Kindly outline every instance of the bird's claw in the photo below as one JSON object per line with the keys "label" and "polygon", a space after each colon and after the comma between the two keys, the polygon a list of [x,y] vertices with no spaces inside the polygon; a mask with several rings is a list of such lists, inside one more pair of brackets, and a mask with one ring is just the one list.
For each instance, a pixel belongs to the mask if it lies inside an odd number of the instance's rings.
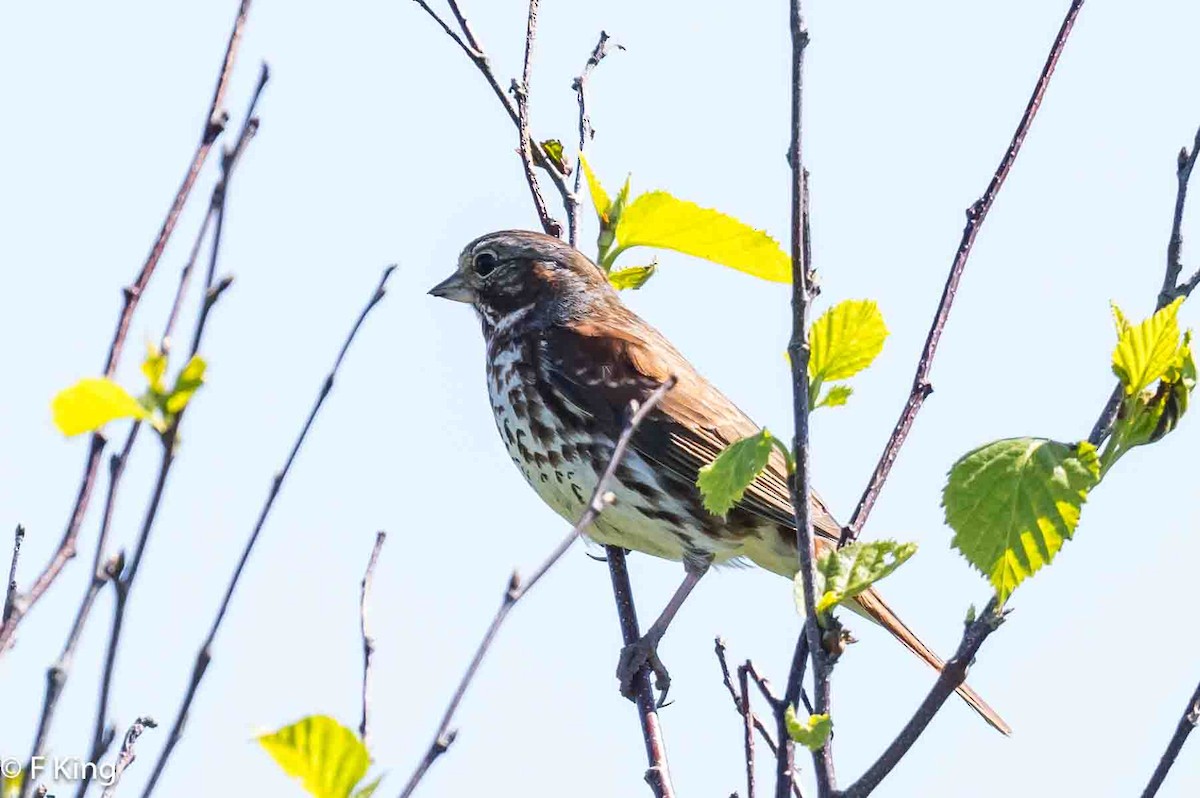
{"label": "bird's claw", "polygon": [[669,673],[663,664],[657,653],[657,640],[644,636],[637,641],[624,647],[621,653],[616,675],[619,680],[621,694],[634,701],[636,691],[634,681],[643,668],[648,668],[655,676],[655,687],[659,692],[659,698],[656,704],[656,708],[662,708],[665,704],[671,681]]}

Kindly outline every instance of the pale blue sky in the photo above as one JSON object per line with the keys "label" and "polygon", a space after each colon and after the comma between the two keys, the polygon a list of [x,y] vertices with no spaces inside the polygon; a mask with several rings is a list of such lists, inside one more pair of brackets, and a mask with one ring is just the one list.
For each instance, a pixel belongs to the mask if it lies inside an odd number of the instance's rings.
{"label": "pale blue sky", "polygon": [[[467,240],[494,228],[535,226],[509,122],[473,66],[409,0],[306,3],[259,0],[253,8],[229,104],[239,119],[262,58],[274,69],[256,138],[233,187],[222,265],[237,281],[216,312],[205,347],[211,378],[187,417],[180,454],[131,608],[113,706],[122,729],[138,713],[171,718],[198,644],[265,493],[343,336],[386,262],[399,261],[390,296],[369,322],[279,501],[214,651],[215,660],[159,795],[298,794],[251,740],[255,733],[319,711],[356,724],[359,686],[358,583],[376,528],[391,532],[377,572],[374,754],[393,795],[418,759],[514,565],[529,571],[566,531],[511,467],[487,409],[478,326],[467,310],[426,296]],[[1111,387],[1109,299],[1136,316],[1150,311],[1161,277],[1174,193],[1174,156],[1200,123],[1200,5],[1177,2],[1087,4],[1018,165],[980,236],[932,375],[935,388],[864,534],[919,541],[920,554],[883,586],[890,603],[942,653],[953,650],[967,604],[986,601],[986,586],[949,547],[938,499],[947,467],[966,450],[997,437],[1031,434],[1070,440],[1086,435]],[[137,270],[193,147],[237,2],[7,3],[0,10],[0,101],[8,112],[0,149],[0,337],[8,389],[0,392],[0,532],[26,524],[25,583],[60,535],[86,443],[63,440],[50,425],[49,400],[61,386],[100,367],[124,285]],[[893,335],[847,407],[817,415],[811,452],[816,484],[841,518],[847,518],[900,409],[968,207],[982,190],[1012,133],[1067,1],[891,3],[811,1],[805,153],[812,171],[814,252],[826,303],[851,296],[877,299]],[[992,732],[958,701],[949,705],[878,795],[1132,794],[1143,786],[1200,674],[1191,597],[1197,556],[1196,418],[1173,435],[1124,459],[1093,497],[1059,561],[1015,594],[1011,621],[985,645],[970,681],[1016,729],[1011,740]],[[661,187],[785,235],[787,215],[787,3],[546,2],[532,88],[536,134],[571,140],[576,126],[571,82],[603,28],[629,48],[604,63],[593,80],[594,165],[609,185],[632,171],[635,191]],[[431,771],[421,795],[640,796],[644,758],[633,708],[616,693],[617,626],[606,569],[577,548],[515,612],[460,711],[458,743]],[[664,722],[675,783],[684,797],[744,791],[740,730],[711,653],[715,634],[781,681],[798,626],[787,581],[763,572],[732,569],[705,579],[661,647],[675,680]],[[755,418],[783,434],[789,429],[788,288],[666,253],[659,276],[628,300]],[[927,690],[932,674],[878,631],[854,624],[861,640],[836,668],[837,771],[847,784],[879,753]],[[86,579],[100,506],[94,501],[78,560],[25,622],[17,648],[0,662],[0,755],[26,755],[44,683]],[[57,754],[82,754],[90,729],[110,598],[106,593],[83,640],[52,739]],[[122,377],[135,387],[141,342],[156,335],[216,171],[212,160],[133,325]],[[504,84],[519,71],[525,4],[516,0],[463,0]],[[144,444],[128,470],[114,534],[127,545],[140,518],[158,453]],[[630,561],[642,619],[652,618],[677,584],[679,566],[634,556]],[[1200,793],[1200,748],[1185,749],[1163,795]],[[144,735],[123,794],[138,790],[164,738],[164,729]],[[1185,264],[1200,264],[1200,211],[1191,206]]]}

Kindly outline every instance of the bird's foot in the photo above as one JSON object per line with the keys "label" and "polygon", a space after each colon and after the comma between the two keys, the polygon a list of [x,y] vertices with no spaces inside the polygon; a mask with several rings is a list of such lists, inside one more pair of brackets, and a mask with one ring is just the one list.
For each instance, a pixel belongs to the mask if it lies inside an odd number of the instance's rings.
{"label": "bird's foot", "polygon": [[634,681],[643,668],[648,668],[655,676],[655,686],[660,694],[656,707],[664,707],[671,680],[669,673],[663,664],[657,653],[658,638],[647,635],[624,647],[621,653],[616,674],[619,680],[621,694],[634,701],[636,692]]}

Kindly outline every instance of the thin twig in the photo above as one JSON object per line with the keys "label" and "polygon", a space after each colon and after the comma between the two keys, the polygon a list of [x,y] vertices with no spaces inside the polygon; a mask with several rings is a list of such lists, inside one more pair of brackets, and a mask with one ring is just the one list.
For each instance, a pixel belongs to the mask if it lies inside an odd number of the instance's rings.
{"label": "thin twig", "polygon": [[[671,798],[675,795],[670,776],[662,730],[657,711],[658,707],[651,686],[648,666],[643,666],[633,677],[634,697],[642,729],[648,764],[645,779],[657,798]],[[606,545],[606,556],[624,645],[628,646],[638,641],[641,636],[626,563],[626,551],[618,546]]]}
{"label": "thin twig", "polygon": [[[94,720],[90,761],[98,761],[103,752],[109,721],[109,708],[112,686],[115,676],[128,600],[136,581],[157,517],[160,504],[174,461],[178,430],[187,408],[176,414],[171,425],[161,436],[162,450],[159,470],[132,555],[126,568],[112,580],[115,594],[112,620],[101,679],[97,712]],[[208,229],[210,217],[217,222],[211,247],[209,275],[194,326],[190,356],[196,355],[209,322],[211,310],[233,282],[230,276],[211,284],[220,252],[220,239],[229,179],[258,127],[258,120],[254,114],[268,75],[265,63],[260,72],[260,80],[252,96],[234,149],[223,156],[221,177],[214,188],[207,214],[183,271],[160,343],[162,351],[168,351],[190,272],[194,267],[194,257],[200,250],[200,239]],[[130,431],[122,456],[122,463],[127,459],[142,425],[136,421]],[[89,769],[79,781],[76,797],[83,798],[90,784],[92,773]],[[79,619],[82,624],[88,616],[86,612]],[[97,558],[102,557],[102,549],[97,548]]]}
{"label": "thin twig", "polygon": [[843,532],[842,542],[854,541],[862,529],[887,479],[891,469],[924,401],[933,391],[929,378],[929,373],[963,273],[977,235],[1000,190],[1006,181],[1039,108],[1084,0],[1073,0],[1061,25],[1024,112],[1007,148],[983,195],[966,211],[966,223],[936,312],[919,360],[909,397],[847,527]]}
{"label": "thin twig", "polygon": [[3,611],[0,615],[0,622],[7,620],[13,609],[17,595],[17,588],[16,575],[19,562],[21,549],[25,535],[25,528],[19,523],[15,528],[13,549],[12,553]]}
{"label": "thin twig", "polygon": [[389,266],[385,270],[369,301],[360,313],[339,352],[332,368],[326,377],[304,424],[290,451],[282,469],[273,478],[268,494],[251,533],[245,545],[212,624],[196,656],[190,681],[180,707],[173,720],[169,736],[156,762],[149,780],[142,794],[142,798],[150,797],[175,747],[181,739],[187,716],[212,657],[212,645],[229,609],[232,599],[251,554],[285,480],[324,402],[332,390],[339,369],[358,332],[368,315],[384,296],[387,280],[396,266]]}
{"label": "thin twig", "polygon": [[[809,230],[805,223],[807,174],[803,162],[803,63],[809,37],[802,13],[801,0],[791,0],[789,17],[791,38],[791,141],[789,159],[792,174],[791,189],[791,239],[793,332],[789,345],[792,369],[794,428],[793,453],[796,468],[789,481],[796,525],[796,539],[806,612],[803,634],[807,635],[809,655],[813,662],[815,710],[819,713],[828,713],[831,695],[829,687],[833,658],[821,645],[821,631],[817,617],[814,575],[815,555],[810,507],[809,430],[809,389],[808,366],[810,351],[806,335],[810,293]],[[819,798],[834,795],[836,783],[830,743],[812,753]],[[777,778],[775,798],[786,798],[794,778]],[[785,751],[793,744],[781,734],[780,745]]]}
{"label": "thin twig", "polygon": [[[715,652],[722,671],[722,681],[734,704],[734,708],[740,715],[742,711],[738,690],[733,684],[726,658],[726,647],[722,638],[717,637],[715,641]],[[773,755],[777,752],[777,745],[773,735],[756,713],[751,712],[752,722]],[[772,697],[768,697],[768,703],[773,705],[775,702]]]}
{"label": "thin twig", "polygon": [[632,412],[618,439],[606,469],[602,474],[580,519],[558,545],[533,573],[529,580],[522,580],[518,572],[514,571],[509,580],[502,600],[473,657],[447,705],[429,748],[400,793],[400,798],[411,796],[434,761],[449,749],[456,737],[458,731],[451,729],[455,714],[506,617],[519,600],[524,597],[559,560],[614,499],[608,488],[635,432],[646,417],[676,383],[675,377],[671,377],[661,385],[639,406],[633,402]]}
{"label": "thin twig", "polygon": [[[250,0],[242,0],[226,48],[215,90],[205,120],[200,140],[147,258],[132,284],[124,288],[124,302],[105,361],[103,375],[111,377],[115,372],[134,312],[172,234],[200,171],[215,141],[224,129],[227,118],[223,105],[250,5]],[[93,435],[76,499],[66,528],[53,556],[27,593],[18,597],[11,611],[0,626],[0,657],[10,647],[17,625],[57,578],[66,563],[75,556],[78,532],[88,506],[105,440],[102,434],[98,432]]]}
{"label": "thin twig", "polygon": [[[1176,165],[1177,189],[1171,231],[1167,249],[1167,263],[1162,286],[1156,301],[1156,312],[1180,297],[1188,297],[1200,284],[1200,268],[1187,280],[1178,282],[1182,269],[1182,222],[1190,179],[1200,151],[1200,129],[1198,129],[1191,152],[1185,147],[1178,153]],[[1110,432],[1118,414],[1123,394],[1123,387],[1118,383],[1114,388],[1088,439],[1094,446],[1099,446]]]}
{"label": "thin twig", "polygon": [[[463,35],[459,36],[424,0],[414,0],[463,51],[481,73],[504,108],[514,125],[520,129],[521,125],[517,105],[504,90],[491,66],[489,58],[456,1],[451,0],[447,3],[459,24]],[[543,146],[531,135],[529,139],[533,163],[547,172],[559,193],[564,207],[569,208],[572,201],[572,192],[566,181],[566,176],[562,170],[547,154]]]}
{"label": "thin twig", "polygon": [[102,793],[102,798],[111,798],[115,793],[120,780],[125,770],[135,759],[134,745],[146,728],[156,728],[157,724],[150,716],[141,716],[135,721],[126,733],[121,749],[117,757],[113,773]]}
{"label": "thin twig", "polygon": [[595,136],[587,104],[587,83],[592,72],[613,48],[624,50],[623,46],[613,41],[606,31],[601,31],[598,41],[579,76],[572,81],[572,87],[576,93],[579,112],[578,141],[578,153],[580,161],[576,165],[574,185],[567,207],[568,227],[568,241],[574,247],[578,247],[578,220],[583,170],[581,161],[587,146]]}
{"label": "thin twig", "polygon": [[533,162],[531,135],[529,131],[529,107],[532,61],[536,38],[539,0],[529,0],[522,78],[520,82],[513,81],[511,88],[516,100],[518,112],[519,151],[525,176],[540,223],[547,234],[558,237],[562,236],[562,227],[550,214],[543,196]]}
{"label": "thin twig", "polygon": [[738,667],[738,673],[740,692],[740,709],[743,719],[743,736],[747,784],[747,798],[756,798],[755,772],[754,728],[750,703],[749,679],[747,665]]}
{"label": "thin twig", "polygon": [[360,738],[369,751],[369,702],[372,660],[375,649],[375,643],[369,620],[369,608],[375,570],[382,547],[386,539],[386,531],[377,531],[375,540],[361,584],[360,597],[360,627],[362,640],[363,662],[361,721],[359,728]]}
{"label": "thin twig", "polygon": [[1189,735],[1200,722],[1200,685],[1198,685],[1191,697],[1172,737],[1143,793],[1141,798],[1154,798],[1169,772]]}
{"label": "thin twig", "polygon": [[[772,702],[777,732],[782,740],[789,740],[785,719],[787,707],[799,707],[799,701],[802,696],[811,715],[812,709],[803,693],[803,680],[808,659],[809,641],[806,628],[798,635],[783,699]],[[798,790],[794,757],[794,745],[785,744],[776,751],[776,789],[778,794],[780,784],[792,783],[794,789]],[[761,689],[768,691],[764,680],[760,680]]]}
{"label": "thin twig", "polygon": [[906,754],[947,700],[965,681],[968,669],[983,643],[1004,621],[1004,613],[997,610],[994,597],[978,616],[966,624],[960,644],[954,655],[947,661],[929,693],[895,739],[857,781],[840,793],[840,798],[864,798],[874,790]]}

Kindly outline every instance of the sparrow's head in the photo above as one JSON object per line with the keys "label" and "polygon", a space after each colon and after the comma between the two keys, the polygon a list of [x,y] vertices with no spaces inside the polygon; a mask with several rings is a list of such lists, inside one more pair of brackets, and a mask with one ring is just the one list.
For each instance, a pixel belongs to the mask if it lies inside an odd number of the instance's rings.
{"label": "sparrow's head", "polygon": [[492,232],[473,241],[461,252],[456,272],[429,291],[431,295],[474,305],[484,323],[486,333],[519,319],[544,324],[561,324],[580,318],[600,306],[615,299],[615,294],[602,271],[584,255],[560,239],[537,232],[511,231]]}

